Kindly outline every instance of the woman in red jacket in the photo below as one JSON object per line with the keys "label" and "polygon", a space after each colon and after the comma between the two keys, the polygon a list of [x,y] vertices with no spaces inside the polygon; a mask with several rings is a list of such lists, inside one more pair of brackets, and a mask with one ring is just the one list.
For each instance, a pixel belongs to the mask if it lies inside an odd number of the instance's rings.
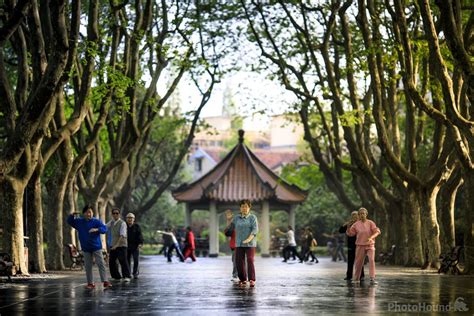
{"label": "woman in red jacket", "polygon": [[195,242],[194,235],[192,231],[191,227],[188,226],[186,229],[187,231],[185,239],[184,258],[185,261],[189,256],[191,258],[193,262],[196,261],[195,250]]}

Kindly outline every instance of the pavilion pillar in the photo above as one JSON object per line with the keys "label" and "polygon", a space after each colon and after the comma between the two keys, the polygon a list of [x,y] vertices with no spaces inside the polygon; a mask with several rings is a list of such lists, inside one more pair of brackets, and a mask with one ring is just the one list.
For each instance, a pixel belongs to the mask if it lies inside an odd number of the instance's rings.
{"label": "pavilion pillar", "polygon": [[191,226],[192,222],[192,212],[189,206],[189,203],[185,203],[185,227]]}
{"label": "pavilion pillar", "polygon": [[270,257],[270,217],[269,202],[267,201],[263,201],[262,205],[261,220],[260,230],[262,235],[261,254],[262,257]]}
{"label": "pavilion pillar", "polygon": [[219,252],[219,245],[218,234],[219,226],[217,209],[216,202],[211,200],[210,205],[209,230],[209,257],[217,257]]}
{"label": "pavilion pillar", "polygon": [[296,205],[292,204],[290,207],[289,214],[289,225],[291,225],[294,231],[296,229],[295,224],[295,215]]}

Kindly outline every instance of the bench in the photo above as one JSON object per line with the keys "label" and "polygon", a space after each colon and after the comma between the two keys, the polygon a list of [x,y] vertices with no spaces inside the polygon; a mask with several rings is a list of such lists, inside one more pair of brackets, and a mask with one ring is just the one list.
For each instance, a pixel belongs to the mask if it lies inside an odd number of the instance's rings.
{"label": "bench", "polygon": [[395,255],[396,245],[392,245],[390,251],[386,252],[383,252],[379,254],[379,259],[381,264],[385,265],[389,263],[393,263],[393,260]]}
{"label": "bench", "polygon": [[8,276],[7,277],[9,282],[11,282],[11,277],[13,274],[13,263],[11,259],[11,257],[8,253],[0,252],[0,275]]}
{"label": "bench", "polygon": [[440,256],[441,265],[438,271],[439,275],[441,273],[447,273],[451,271],[452,274],[460,274],[460,271],[458,267],[459,262],[461,254],[461,252],[463,248],[462,246],[455,246],[450,253],[446,254]]}
{"label": "bench", "polygon": [[196,256],[205,257],[208,255],[209,251],[209,240],[206,238],[195,238],[195,252]]}
{"label": "bench", "polygon": [[66,244],[65,247],[69,256],[71,262],[70,269],[71,270],[72,270],[77,267],[78,267],[82,270],[84,266],[84,258],[82,253],[78,251],[76,247],[72,244]]}

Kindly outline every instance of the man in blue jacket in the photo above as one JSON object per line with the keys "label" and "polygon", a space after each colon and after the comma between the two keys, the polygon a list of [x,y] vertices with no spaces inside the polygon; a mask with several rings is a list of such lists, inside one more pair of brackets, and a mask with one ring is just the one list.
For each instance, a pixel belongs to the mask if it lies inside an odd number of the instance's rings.
{"label": "man in blue jacket", "polygon": [[75,217],[74,213],[70,214],[67,219],[67,223],[78,231],[81,247],[84,254],[84,258],[87,282],[86,289],[94,289],[95,285],[93,281],[93,274],[92,272],[93,256],[98,267],[101,280],[105,288],[112,287],[111,283],[107,280],[105,266],[102,251],[102,244],[100,234],[104,234],[108,231],[106,227],[100,220],[93,217],[93,211],[92,206],[86,205],[83,209],[83,217]]}

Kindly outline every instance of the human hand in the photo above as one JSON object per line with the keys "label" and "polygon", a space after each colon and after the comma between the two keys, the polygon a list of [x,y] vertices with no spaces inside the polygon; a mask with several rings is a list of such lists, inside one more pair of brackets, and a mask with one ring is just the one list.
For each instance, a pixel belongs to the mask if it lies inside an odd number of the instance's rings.
{"label": "human hand", "polygon": [[98,228],[91,228],[89,231],[89,233],[98,232]]}
{"label": "human hand", "polygon": [[369,237],[368,240],[368,242],[372,242],[374,240],[373,237]]}
{"label": "human hand", "polygon": [[138,247],[139,248],[141,249],[143,246],[143,244],[139,244]]}

